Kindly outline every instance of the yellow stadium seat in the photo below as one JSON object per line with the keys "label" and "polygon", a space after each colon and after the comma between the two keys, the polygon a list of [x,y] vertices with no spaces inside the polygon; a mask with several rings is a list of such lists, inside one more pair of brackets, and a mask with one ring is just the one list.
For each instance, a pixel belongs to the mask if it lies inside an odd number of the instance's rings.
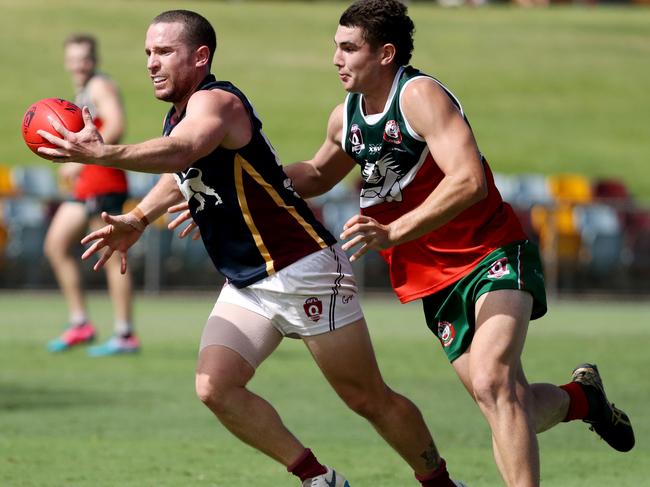
{"label": "yellow stadium seat", "polygon": [[12,174],[11,168],[4,166],[0,166],[0,197],[11,197],[17,195],[17,190],[15,186]]}
{"label": "yellow stadium seat", "polygon": [[556,258],[563,261],[576,261],[580,256],[582,245],[582,241],[580,231],[576,223],[573,206],[569,204],[559,204],[558,206],[550,207],[539,205],[534,206],[531,211],[531,220],[534,229],[539,236],[540,249],[544,255],[552,255]]}
{"label": "yellow stadium seat", "polygon": [[585,176],[577,174],[559,174],[549,176],[548,181],[549,187],[551,194],[556,201],[561,203],[580,204],[587,204],[592,202],[593,196],[592,185],[590,179]]}

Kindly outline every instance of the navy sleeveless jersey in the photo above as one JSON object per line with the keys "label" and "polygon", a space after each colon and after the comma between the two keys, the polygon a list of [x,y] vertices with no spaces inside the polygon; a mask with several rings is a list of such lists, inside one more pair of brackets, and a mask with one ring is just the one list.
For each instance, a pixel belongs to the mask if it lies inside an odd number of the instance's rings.
{"label": "navy sleeveless jersey", "polygon": [[[199,227],[204,244],[217,269],[237,287],[245,287],[295,262],[305,256],[334,244],[336,240],[315,217],[307,205],[294,190],[262,128],[262,123],[245,95],[228,81],[217,81],[212,74],[199,85],[198,90],[224,90],[237,96],[248,111],[252,126],[252,139],[242,148],[235,150],[220,147],[174,176],[188,203],[193,218]],[[177,116],[173,107],[165,118],[163,135],[168,136],[184,116],[184,112]]]}

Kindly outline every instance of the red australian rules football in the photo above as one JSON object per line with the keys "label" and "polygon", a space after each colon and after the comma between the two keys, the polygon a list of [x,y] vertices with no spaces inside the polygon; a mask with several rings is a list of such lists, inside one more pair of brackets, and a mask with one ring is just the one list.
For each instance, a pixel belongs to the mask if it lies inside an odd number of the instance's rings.
{"label": "red australian rules football", "polygon": [[29,107],[24,116],[22,124],[22,132],[23,138],[27,146],[35,153],[41,157],[46,157],[36,151],[40,147],[46,147],[53,148],[56,147],[37,134],[37,130],[43,130],[52,134],[58,137],[61,137],[54,129],[48,119],[50,117],[58,121],[69,130],[73,132],[77,132],[84,128],[84,123],[81,109],[73,103],[61,98],[46,98],[36,102]]}

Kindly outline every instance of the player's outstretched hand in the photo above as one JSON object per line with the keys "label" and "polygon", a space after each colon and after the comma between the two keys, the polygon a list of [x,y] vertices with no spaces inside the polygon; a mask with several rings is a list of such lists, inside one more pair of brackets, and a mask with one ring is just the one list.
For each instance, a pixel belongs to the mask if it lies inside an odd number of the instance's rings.
{"label": "player's outstretched hand", "polygon": [[83,245],[94,242],[82,255],[82,260],[86,260],[104,248],[106,249],[100,256],[98,261],[93,267],[95,271],[100,270],[115,251],[119,252],[121,259],[121,274],[126,273],[127,265],[127,250],[139,239],[143,232],[144,226],[137,218],[129,213],[115,216],[102,212],[101,217],[107,225],[85,236],[81,241]]}
{"label": "player's outstretched hand", "polygon": [[341,240],[351,239],[342,245],[342,249],[346,251],[356,246],[360,246],[358,250],[350,257],[350,261],[356,260],[372,249],[377,250],[382,250],[390,247],[395,244],[391,242],[389,231],[389,226],[381,224],[369,216],[355,215],[344,224],[343,231],[340,236]]}
{"label": "player's outstretched hand", "polygon": [[175,213],[180,212],[168,225],[168,229],[174,230],[180,226],[184,222],[190,220],[189,224],[184,229],[179,232],[178,237],[183,238],[191,234],[192,240],[198,240],[201,236],[200,231],[195,223],[192,219],[188,202],[183,202],[169,207],[167,211],[169,213]]}
{"label": "player's outstretched hand", "polygon": [[39,130],[36,132],[50,143],[58,147],[55,148],[43,147],[38,147],[38,152],[50,158],[55,158],[54,162],[80,162],[87,163],[97,162],[102,153],[104,142],[102,137],[93,122],[88,107],[84,106],[82,110],[82,114],[84,121],[84,128],[78,132],[73,132],[69,130],[60,122],[50,117],[50,122],[52,126],[61,137],[58,137],[43,130]]}

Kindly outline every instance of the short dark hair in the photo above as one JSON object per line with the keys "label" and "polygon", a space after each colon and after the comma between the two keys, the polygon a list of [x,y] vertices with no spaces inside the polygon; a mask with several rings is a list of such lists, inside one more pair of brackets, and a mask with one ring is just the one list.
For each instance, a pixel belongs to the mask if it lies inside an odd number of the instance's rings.
{"label": "short dark hair", "polygon": [[362,27],[364,40],[374,48],[389,43],[394,45],[396,49],[395,63],[399,66],[408,64],[411,58],[413,47],[413,36],[415,29],[414,23],[407,14],[407,6],[399,0],[358,0],[347,8],[340,18],[339,24],[346,27]]}
{"label": "short dark hair", "polygon": [[97,50],[98,44],[97,40],[93,35],[84,33],[73,33],[66,38],[64,42],[64,48],[71,44],[85,44],[89,46],[90,50],[89,54],[93,61],[97,62]]}
{"label": "short dark hair", "polygon": [[209,61],[210,66],[217,46],[216,32],[208,20],[196,12],[180,9],[182,10],[174,10],[166,11],[158,15],[152,20],[151,24],[162,23],[173,23],[177,22],[184,25],[184,34],[189,45],[193,48],[197,48],[203,45],[207,46],[210,50]]}

